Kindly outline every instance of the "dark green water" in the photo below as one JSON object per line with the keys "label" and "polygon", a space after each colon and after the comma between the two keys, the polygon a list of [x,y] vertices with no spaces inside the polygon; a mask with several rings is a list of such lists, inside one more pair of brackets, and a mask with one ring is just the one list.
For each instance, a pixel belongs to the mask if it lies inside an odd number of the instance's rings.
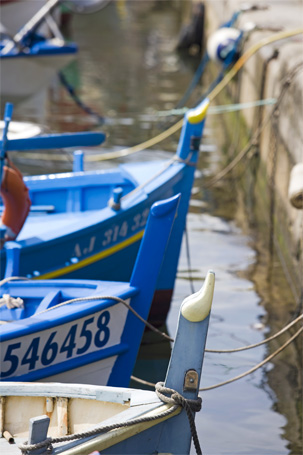
{"label": "dark green water", "polygon": [[[129,1],[117,0],[100,12],[92,15],[73,17],[67,31],[80,47],[78,58],[64,72],[69,81],[89,106],[109,121],[101,128],[109,135],[105,147],[111,150],[139,143],[156,135],[167,125],[166,120],[155,118],[157,112],[173,108],[182,97],[191,79],[198,60],[194,58],[185,59],[176,53],[175,46],[188,5],[186,1]],[[191,291],[191,284],[197,291],[209,269],[216,272],[216,287],[207,345],[211,349],[232,348],[257,342],[281,329],[291,318],[297,303],[290,290],[283,274],[279,261],[275,258],[270,262],[262,240],[263,233],[252,229],[247,221],[254,215],[248,209],[240,190],[233,184],[221,184],[211,191],[204,190],[203,182],[220,164],[219,142],[215,143],[222,135],[220,123],[214,116],[209,116],[188,221],[190,267],[185,240],[183,244],[173,302],[167,321],[167,330],[174,337],[180,303]],[[300,408],[300,364],[299,343],[289,347],[275,360],[240,381],[203,393],[203,409],[196,419],[203,455],[301,455],[300,430],[303,414]],[[98,129],[95,121],[76,106],[56,79],[52,85],[33,99],[16,106],[15,119],[38,121],[54,131],[68,131]],[[248,370],[285,342],[287,336],[271,345],[235,354],[206,354],[201,387],[205,387],[228,379]],[[134,375],[152,382],[163,380],[171,347],[149,333],[144,338]],[[152,149],[124,158],[138,161],[170,156],[175,150],[178,138],[177,133]],[[22,170],[30,173],[47,172],[70,168],[70,156],[63,162],[19,159]],[[117,165],[115,161],[97,164],[101,168]],[[192,98],[198,97],[201,91],[199,86]]]}

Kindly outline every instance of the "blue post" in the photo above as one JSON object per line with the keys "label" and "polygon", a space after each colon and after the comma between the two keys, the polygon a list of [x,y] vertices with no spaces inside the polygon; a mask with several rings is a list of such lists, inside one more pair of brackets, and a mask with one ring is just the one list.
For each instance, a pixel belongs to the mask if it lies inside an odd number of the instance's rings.
{"label": "blue post", "polygon": [[84,153],[80,150],[78,150],[73,153],[73,172],[83,172],[84,170]]}
{"label": "blue post", "polygon": [[158,296],[164,290],[173,290],[179,257],[183,234],[185,229],[186,221],[191,194],[195,171],[195,166],[198,160],[199,154],[199,145],[203,132],[207,111],[209,104],[209,100],[205,99],[195,108],[188,111],[185,116],[177,150],[177,157],[189,164],[185,166],[182,172],[182,193],[178,211],[178,220],[174,225],[172,234],[169,243],[166,256],[163,263],[158,279],[157,286]]}
{"label": "blue post", "polygon": [[6,251],[6,267],[5,271],[4,278],[6,278],[14,276],[19,276],[19,268],[20,258],[21,246],[16,242],[10,241],[5,243],[4,247]]}
{"label": "blue post", "polygon": [[7,139],[9,125],[12,118],[13,110],[13,104],[11,103],[6,103],[4,115],[4,125],[2,137],[2,140],[0,144],[0,184],[1,186],[3,171],[4,161],[7,148],[7,144],[8,138]]}
{"label": "blue post", "polygon": [[123,188],[119,187],[117,187],[113,190],[112,195],[112,196],[109,201],[108,204],[112,209],[116,211],[120,210],[121,206],[121,199],[123,195]]}

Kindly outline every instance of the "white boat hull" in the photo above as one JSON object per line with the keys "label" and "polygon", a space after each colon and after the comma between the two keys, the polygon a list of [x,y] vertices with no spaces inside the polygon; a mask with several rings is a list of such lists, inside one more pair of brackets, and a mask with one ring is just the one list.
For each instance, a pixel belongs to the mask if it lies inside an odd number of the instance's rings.
{"label": "white boat hull", "polygon": [[[128,310],[124,305],[116,304],[96,313],[60,325],[2,342],[0,352],[2,380],[25,380],[37,380],[45,382],[67,382],[102,385],[107,383],[118,356],[113,353],[105,354],[110,350],[120,345]],[[103,324],[106,316],[107,325]],[[29,377],[33,374],[39,375],[35,377]]]}
{"label": "white boat hull", "polygon": [[51,376],[39,382],[47,382],[66,383],[70,382],[72,377],[74,383],[84,384],[89,385],[95,385],[100,386],[108,383],[108,381],[114,365],[117,359],[117,356],[113,356],[108,358],[70,370],[66,372],[59,374]]}
{"label": "white boat hull", "polygon": [[72,54],[71,55],[63,54],[64,55],[34,56],[30,56],[11,58],[1,58],[1,71],[0,76],[1,82],[0,87],[1,91],[1,95],[13,100],[17,98],[25,98],[33,95],[49,85],[59,70],[64,67],[76,57]]}

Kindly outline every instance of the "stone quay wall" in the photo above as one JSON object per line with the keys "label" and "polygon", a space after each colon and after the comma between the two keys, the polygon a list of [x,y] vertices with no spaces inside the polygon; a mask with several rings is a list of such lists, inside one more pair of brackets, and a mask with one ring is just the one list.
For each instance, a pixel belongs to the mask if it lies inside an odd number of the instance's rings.
{"label": "stone quay wall", "polygon": [[[248,60],[241,71],[240,91],[236,102],[245,103],[262,99],[279,98],[283,90],[286,90],[275,116],[262,132],[258,143],[262,170],[259,185],[259,195],[265,202],[267,212],[274,209],[275,242],[290,272],[298,296],[302,293],[303,259],[302,245],[303,241],[303,209],[297,209],[290,203],[289,192],[291,173],[295,165],[303,162],[303,35],[299,34],[293,37],[277,41],[263,47]],[[303,29],[303,0],[269,0],[267,1],[255,1],[251,3],[265,9],[248,11],[240,14],[235,26],[240,29],[252,29],[245,36],[243,52],[263,39],[281,31]],[[245,3],[238,0],[205,0],[205,19],[206,39],[223,23],[230,19],[233,13],[241,9]],[[248,128],[252,132],[256,128],[255,109],[247,109],[242,111]],[[260,123],[272,107],[268,106],[260,109]],[[269,193],[269,187],[274,188],[274,206]],[[285,81],[288,76],[289,84]]]}

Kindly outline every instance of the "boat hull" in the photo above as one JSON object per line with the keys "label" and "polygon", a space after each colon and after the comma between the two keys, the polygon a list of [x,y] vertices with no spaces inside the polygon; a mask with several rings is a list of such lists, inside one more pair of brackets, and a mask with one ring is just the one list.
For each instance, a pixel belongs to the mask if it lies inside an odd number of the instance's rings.
{"label": "boat hull", "polygon": [[[20,449],[26,451],[40,449],[44,454],[51,443],[52,453],[71,455],[92,455],[92,453],[121,454],[190,454],[191,437],[195,434],[194,416],[201,408],[201,401],[198,397],[202,366],[214,287],[214,272],[209,272],[202,288],[196,293],[186,298],[181,305],[177,330],[165,381],[155,385],[156,392],[116,387],[103,387],[81,384],[36,383],[32,384],[19,382],[15,383],[4,382],[0,384],[0,395],[1,427],[15,436],[15,444],[9,444],[4,438],[0,438],[0,450],[9,455],[17,455]],[[200,445],[196,434],[195,445],[197,453],[201,453]],[[28,420],[31,426],[28,432]]]}
{"label": "boat hull", "polygon": [[59,70],[63,68],[75,58],[74,53],[57,55],[37,56],[26,55],[13,58],[7,58],[1,57],[1,95],[13,102],[21,100],[34,95],[50,84]]}
{"label": "boat hull", "polygon": [[[28,217],[18,237],[18,246],[21,254],[16,261],[10,260],[4,276],[24,276],[35,279],[49,279],[61,277],[78,279],[82,278],[125,281],[129,279],[151,207],[157,201],[170,198],[180,193],[178,210],[156,285],[156,310],[151,309],[157,320],[149,319],[154,323],[159,324],[165,320],[173,290],[194,177],[195,169],[198,160],[200,141],[202,136],[206,112],[209,104],[208,100],[204,100],[199,106],[186,114],[183,124],[176,154],[169,160],[122,164],[119,168],[103,171],[83,172],[83,161],[80,153],[76,153],[73,168],[76,172],[28,177],[24,179],[28,187],[32,205],[31,210],[34,215]],[[2,275],[6,264],[6,250],[0,252]],[[21,149],[29,149],[29,142],[22,141]],[[49,145],[55,138],[44,138]],[[145,264],[141,266],[144,274]]]}
{"label": "boat hull", "polygon": [[[123,332],[130,330],[126,326],[126,322],[128,311],[124,305],[110,302],[95,306],[90,303],[86,305],[80,304],[83,308],[80,312],[86,316],[71,317],[67,312],[59,318],[52,315],[53,311],[37,317],[41,319],[37,324],[32,323],[30,329],[15,330],[9,333],[2,333],[0,338],[1,344],[1,380],[28,381],[39,381],[70,382],[80,382],[86,384],[106,385],[111,383],[110,378],[119,355],[126,355],[131,347],[122,341]],[[121,371],[121,384],[128,386],[129,378]],[[72,313],[77,313],[78,308],[73,305]],[[138,347],[140,343],[140,334],[135,342]]]}
{"label": "boat hull", "polygon": [[[7,279],[1,283],[0,316],[0,380],[11,381],[49,381],[72,382],[79,381],[83,383],[128,386],[147,319],[165,250],[169,239],[179,203],[180,195],[152,205],[145,231],[129,282],[81,280],[41,280]],[[19,249],[17,245],[9,251],[17,261]]]}
{"label": "boat hull", "polygon": [[[171,164],[167,172],[138,192],[131,195],[122,203],[121,210],[116,211],[106,207],[98,211],[77,211],[68,213],[33,215],[29,216],[19,236],[20,254],[20,267],[17,275],[35,279],[69,278],[74,279],[88,279],[129,281],[144,231],[150,208],[154,202],[181,193],[181,197],[177,215],[161,269],[157,284],[155,296],[150,315],[150,321],[157,325],[162,324],[167,315],[173,291],[179,256],[194,176],[194,168],[181,163]],[[56,181],[61,184],[65,177],[58,175],[51,178],[39,181],[39,191],[34,189],[37,179],[33,178],[24,179],[30,189],[31,199],[35,201],[35,192],[42,194],[44,181],[46,190],[51,183],[55,188],[52,202],[56,202],[55,197],[61,198],[59,189],[56,197]],[[96,173],[90,175],[83,173],[83,175],[73,175],[77,182],[91,181],[94,177],[93,187],[97,187],[97,182],[101,183],[104,175]],[[2,277],[5,269],[6,253],[1,251],[1,269]],[[66,179],[66,186],[70,188],[73,178],[72,172]],[[134,173],[130,176],[133,179],[138,176]],[[164,166],[161,161],[159,168]],[[122,170],[128,169],[127,164]],[[159,167],[154,164],[154,170]]]}

